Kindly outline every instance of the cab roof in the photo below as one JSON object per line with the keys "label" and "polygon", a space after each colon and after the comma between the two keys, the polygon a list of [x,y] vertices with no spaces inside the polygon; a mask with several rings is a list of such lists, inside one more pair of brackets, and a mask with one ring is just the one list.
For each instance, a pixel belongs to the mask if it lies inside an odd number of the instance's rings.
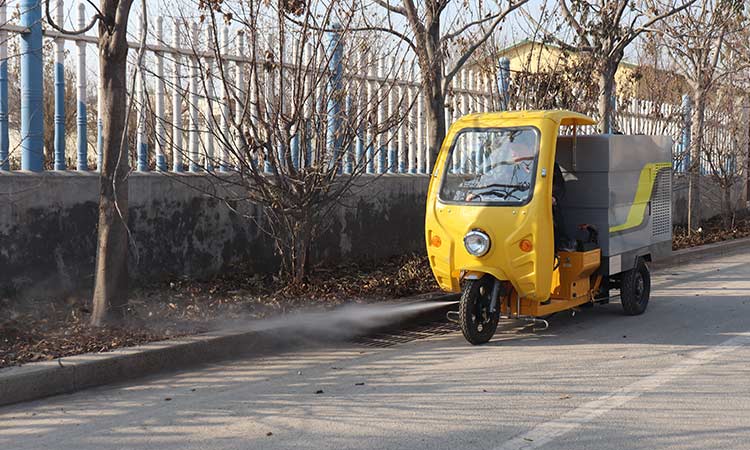
{"label": "cab roof", "polygon": [[522,110],[518,111],[504,111],[472,114],[462,117],[459,121],[464,121],[472,122],[478,119],[501,120],[528,121],[533,121],[545,119],[549,119],[555,121],[559,126],[584,125],[592,125],[597,122],[586,115],[567,110]]}

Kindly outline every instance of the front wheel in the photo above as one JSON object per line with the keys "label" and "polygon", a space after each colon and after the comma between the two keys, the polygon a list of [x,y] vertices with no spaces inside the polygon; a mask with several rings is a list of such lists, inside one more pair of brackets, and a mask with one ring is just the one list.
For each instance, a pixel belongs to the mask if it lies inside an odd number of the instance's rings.
{"label": "front wheel", "polygon": [[639,315],[646,311],[650,296],[650,273],[648,267],[642,258],[638,258],[635,268],[622,274],[621,285],[621,302],[624,312],[628,315]]}
{"label": "front wheel", "polygon": [[487,275],[477,280],[469,280],[465,283],[459,305],[459,321],[463,334],[467,341],[474,345],[478,345],[488,342],[493,336],[497,328],[500,314],[498,310],[490,314],[491,294],[495,279],[491,276]]}

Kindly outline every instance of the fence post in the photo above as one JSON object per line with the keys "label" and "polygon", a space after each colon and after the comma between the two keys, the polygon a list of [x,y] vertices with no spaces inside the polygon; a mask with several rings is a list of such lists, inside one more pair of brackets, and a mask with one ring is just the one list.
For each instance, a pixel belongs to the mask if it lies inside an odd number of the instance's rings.
{"label": "fence post", "polygon": [[[355,110],[350,112],[350,120],[353,118],[358,121],[357,126],[355,146],[354,159],[355,161],[354,166],[359,171],[361,170],[361,166],[365,161],[366,155],[365,144],[366,114],[367,106],[362,102],[363,98],[361,87],[357,87],[357,94]],[[365,86],[367,82],[365,78]]]}
{"label": "fence post", "polygon": [[362,77],[360,83],[352,79],[349,80],[349,91],[354,90],[354,100],[351,93],[349,97],[349,102],[354,106],[350,106],[347,120],[351,123],[354,121],[357,128],[354,138],[354,154],[349,156],[349,173],[355,170],[362,174],[362,170],[367,168],[363,166],[365,151],[365,129],[367,121],[365,113],[367,106],[363,103],[367,84],[367,72],[365,68],[367,64],[367,52],[363,51],[359,53],[357,61],[358,70]]}
{"label": "fence post", "polygon": [[[469,114],[475,113],[477,104],[475,96],[476,88],[476,76],[473,70],[469,68],[467,76],[467,83],[466,87],[468,90],[468,95],[464,98],[468,98],[468,102],[466,106],[466,112]],[[477,167],[475,163],[478,153],[476,149],[476,145],[477,141],[475,133],[470,133],[468,143],[469,148],[467,150],[465,157],[467,159],[466,166],[466,171],[463,173],[475,173]]]}
{"label": "fence post", "polygon": [[681,141],[683,156],[682,167],[680,171],[683,172],[688,170],[691,163],[691,151],[690,147],[691,143],[691,133],[690,135],[692,108],[692,101],[689,95],[686,94],[682,96],[682,119]]}
{"label": "fence post", "polygon": [[136,67],[136,82],[136,102],[138,106],[136,146],[137,150],[137,171],[142,172],[149,171],[148,162],[148,144],[145,127],[146,115],[145,105],[146,99],[145,92],[145,75],[142,67]]}
{"label": "fence post", "polygon": [[[251,120],[258,115],[252,116],[257,110],[257,98],[255,98],[255,89],[250,88],[246,95],[243,91],[245,84],[242,64],[237,60],[235,64],[236,76],[235,75],[236,86],[235,119],[237,124],[236,149],[242,149],[242,138],[241,134],[243,129],[242,125],[246,96],[248,93],[251,103]],[[241,30],[237,32],[237,56],[242,56],[245,52],[245,47],[244,32]],[[252,65],[255,65],[255,61],[253,61]]]}
{"label": "fence post", "polygon": [[[86,43],[82,41],[76,42],[76,56],[78,56],[78,62],[76,65],[76,124],[77,126],[76,145],[78,155],[77,170],[89,170],[88,153],[88,122],[86,112],[86,103],[87,99],[86,90]],[[86,8],[83,3],[78,3],[78,27],[82,28],[86,26]],[[63,137],[63,158],[65,151],[65,141]],[[64,69],[61,63],[59,69],[61,74]]]}
{"label": "fence post", "polygon": [[214,105],[215,91],[213,81],[213,71],[212,56],[215,51],[212,25],[206,26],[206,48],[210,56],[207,57],[205,62],[206,68],[205,72],[206,74],[205,88],[206,102],[206,115],[204,116],[206,121],[206,152],[204,166],[206,171],[213,171],[214,151],[214,134],[215,124]]}
{"label": "fence post", "polygon": [[302,143],[303,141],[304,152],[301,156],[301,162],[300,166],[309,167],[312,165],[312,160],[313,156],[311,140],[308,131],[308,123],[311,123],[316,111],[315,110],[316,99],[313,81],[317,73],[317,66],[315,63],[315,49],[311,43],[307,42],[303,51],[303,63],[305,72],[304,77],[304,90],[305,100],[303,108]]}
{"label": "fence post", "polygon": [[[167,170],[164,152],[165,148],[165,128],[164,124],[165,116],[165,111],[164,98],[165,94],[164,71],[164,60],[162,51],[155,53],[156,61],[156,96],[155,141],[156,167],[158,171],[165,171]],[[163,45],[163,18],[159,15],[156,19],[156,31],[157,45]]]}
{"label": "fence post", "polygon": [[[65,108],[64,104],[65,94],[64,65],[64,41],[62,36],[55,38],[55,46],[54,83],[54,170],[66,170],[65,151]],[[56,0],[56,14],[55,19],[58,24],[64,23],[63,4],[63,0]],[[1,23],[5,25],[5,20]]]}
{"label": "fence post", "polygon": [[328,101],[327,110],[328,118],[327,122],[328,152],[331,158],[331,164],[337,164],[341,148],[341,121],[342,107],[341,103],[342,87],[342,61],[343,45],[341,41],[340,28],[340,24],[334,24],[330,27],[335,31],[328,32],[328,46],[327,51],[329,58],[329,66]]}
{"label": "fence post", "polygon": [[388,136],[385,130],[379,128],[385,125],[388,105],[390,104],[390,91],[385,91],[384,97],[381,93],[387,83],[384,82],[385,74],[385,56],[381,54],[378,58],[377,74],[378,78],[378,91],[376,95],[378,98],[378,118],[379,144],[377,150],[378,154],[377,173],[381,174],[385,173],[387,169],[388,145]]}
{"label": "fence post", "polygon": [[[228,68],[226,64],[222,62],[221,67],[222,69],[220,75],[219,91],[218,95],[221,100],[221,119],[220,126],[222,139],[220,143],[222,148],[221,151],[221,158],[219,162],[220,168],[220,172],[227,172],[228,168],[227,163],[229,155],[228,149],[231,133],[230,134],[229,117],[230,112],[229,101],[229,97],[226,91],[224,81],[228,76]],[[216,53],[220,57],[229,53],[228,49],[229,41],[228,36],[229,31],[228,26],[224,25],[221,30],[220,51]]]}
{"label": "fence post", "polygon": [[[82,171],[88,170],[88,160],[87,121],[87,111],[86,107],[87,99],[86,84],[87,86],[86,61],[86,43],[80,40],[77,44],[77,60],[78,58],[76,79],[77,91],[77,170]],[[86,25],[85,5],[79,2],[78,9],[78,27],[83,29]]]}
{"label": "fence post", "polygon": [[[201,169],[198,163],[199,159],[199,146],[198,99],[198,66],[199,62],[196,56],[189,57],[190,67],[189,92],[189,115],[190,119],[189,142],[189,153],[190,157],[189,172],[197,172]],[[197,52],[197,44],[199,37],[197,24],[193,22],[190,27],[191,33],[191,42],[194,53]]]}
{"label": "fence post", "polygon": [[[293,168],[296,170],[300,168],[300,154],[299,141],[301,129],[300,128],[300,123],[304,124],[304,118],[298,118],[296,123],[292,124],[292,134],[290,143],[291,159]],[[292,77],[296,78],[298,73],[303,69],[302,56],[303,48],[299,45],[299,41],[295,40],[292,45],[292,58],[291,65],[297,68],[292,71]],[[302,90],[304,96],[306,91],[307,90]]]}
{"label": "fence post", "polygon": [[[447,109],[448,118],[446,123],[449,127],[458,117],[458,95],[456,91],[456,80],[454,76],[452,95],[450,95],[450,105]],[[452,152],[451,167],[451,173],[460,173],[460,158],[462,151],[457,144]]]}
{"label": "fence post", "polygon": [[[461,94],[455,96],[458,100],[453,104],[455,105],[453,114],[454,118],[453,121],[457,120],[464,115],[469,113],[469,107],[470,103],[469,99],[467,81],[467,70],[465,69],[460,72],[460,84]],[[457,147],[454,153],[457,153],[459,158],[459,173],[464,174],[468,173],[467,169],[467,161],[469,158],[468,152],[469,152],[467,139],[462,139],[460,149]]]}
{"label": "fence post", "polygon": [[[135,68],[136,72],[136,101],[138,109],[137,124],[137,140],[136,144],[137,154],[137,171],[141,172],[145,172],[149,170],[148,163],[148,145],[145,126],[146,116],[145,74],[142,62]],[[139,36],[146,31],[142,27],[143,22],[139,20],[140,26]]]}
{"label": "fence post", "polygon": [[498,79],[498,83],[500,103],[500,110],[505,111],[510,109],[509,89],[510,85],[510,60],[506,57],[499,58]]}
{"label": "fence post", "polygon": [[29,30],[21,35],[20,51],[21,95],[21,170],[38,171],[43,171],[43,139],[44,131],[43,108],[43,65],[41,17],[41,0],[20,0],[20,25]]}
{"label": "fence post", "polygon": [[490,86],[490,77],[486,71],[482,77],[482,97],[484,100],[484,112],[488,112],[492,111],[492,98]]}
{"label": "fence post", "polygon": [[[269,109],[277,118],[286,117],[286,105],[285,96],[282,91],[282,86],[284,86],[284,64],[286,61],[286,51],[282,44],[285,38],[284,33],[280,32],[277,38],[279,42],[275,43],[273,37],[269,41],[269,50],[270,54],[277,55],[278,65],[271,65],[271,70],[267,72],[268,77],[267,86],[270,94],[267,97],[271,106]],[[276,145],[277,171],[288,170],[286,157],[289,150],[285,139],[282,132],[278,132],[279,137]],[[276,74],[275,67],[278,67],[278,74]],[[276,90],[278,86],[278,96]]]}
{"label": "fence post", "polygon": [[102,106],[102,100],[99,89],[97,89],[97,171],[101,172],[102,168],[103,160],[103,129]]}
{"label": "fence post", "polygon": [[173,68],[172,117],[173,128],[172,137],[172,150],[173,172],[183,172],[182,151],[183,132],[182,127],[182,110],[181,79],[180,56],[176,51],[180,48],[180,32],[179,19],[175,19],[173,22],[172,36],[173,40],[173,49],[175,49],[175,53],[172,54],[173,58]]}
{"label": "fence post", "polygon": [[[327,123],[323,115],[327,113],[327,101],[326,97],[327,83],[319,82],[326,70],[326,47],[319,42],[315,42],[315,58],[312,63],[314,67],[313,83],[315,87],[315,93],[313,107],[315,118],[313,127],[317,127],[320,122],[321,126]],[[328,142],[326,133],[322,136],[314,135],[310,137],[316,140],[315,148],[311,148],[311,166],[316,166],[320,163],[321,155],[325,156],[326,148]],[[327,132],[327,126],[325,131]]]}
{"label": "fence post", "polygon": [[413,84],[414,82],[414,68],[412,64],[409,74],[408,84],[408,97],[407,104],[409,108],[408,112],[409,122],[409,140],[407,152],[408,156],[408,173],[413,174],[417,173],[416,155],[417,149],[416,130],[417,126],[416,123],[417,121],[416,116],[417,112],[416,99],[418,93]]}
{"label": "fence post", "polygon": [[[264,67],[267,62],[269,66],[273,66],[266,55],[262,55],[260,63],[254,59],[251,66],[249,77],[250,103],[257,107],[254,111],[254,119],[250,121],[256,120],[262,116],[265,120],[272,121],[275,113],[274,109],[275,75],[272,68],[265,70]],[[274,156],[274,150],[278,156],[278,147],[273,148],[273,130],[270,134],[266,134],[267,144],[263,146],[263,172],[267,174],[272,174],[274,168],[271,160]],[[269,35],[266,39],[268,44],[267,53],[273,53],[273,35]],[[240,55],[244,55],[244,35],[241,35],[240,45],[241,47]],[[238,112],[238,117],[247,111],[244,105]],[[257,41],[253,36],[253,42],[250,46],[257,45]]]}
{"label": "fence post", "polygon": [[[404,173],[406,170],[406,157],[405,132],[406,120],[404,108],[405,104],[404,100],[407,94],[406,87],[403,83],[405,77],[401,74],[396,73],[396,77],[397,89],[395,90],[397,97],[395,104],[395,110],[394,112],[398,121],[398,127],[396,131],[395,160],[395,166],[394,171],[397,173]],[[401,79],[398,78],[400,74]]]}
{"label": "fence post", "polygon": [[[371,105],[377,104],[376,95],[377,90],[375,81],[369,79],[366,81],[365,100],[364,104],[366,124],[366,147],[365,151],[366,165],[366,173],[371,174],[375,174],[375,148],[377,136],[371,120],[372,119],[377,119],[377,112],[374,118],[370,116],[372,115]],[[377,77],[377,67],[375,59],[375,52],[368,52],[366,58],[366,65],[368,66],[367,75],[373,79]]]}
{"label": "fence post", "polygon": [[[7,60],[7,31],[0,29],[0,170],[9,170],[9,144],[8,121],[8,83]],[[7,21],[7,12],[6,1],[0,2],[0,23],[5,24]]]}
{"label": "fence post", "polygon": [[[390,73],[392,76],[392,83],[389,87],[390,97],[388,108],[388,120],[392,121],[401,115],[401,106],[402,91],[399,78],[400,75],[396,56],[391,56]],[[389,127],[389,141],[388,164],[388,173],[398,173],[400,163],[399,138],[401,127],[400,125],[394,132],[393,127]]]}
{"label": "fence post", "polygon": [[[475,95],[473,93],[473,112],[484,112],[484,105],[483,96],[481,95],[482,89],[482,74],[478,72],[473,75]],[[474,156],[473,165],[473,173],[478,174],[482,174],[483,156],[484,156],[480,148],[478,137],[475,134],[472,138],[472,151]]]}
{"label": "fence post", "polygon": [[[342,157],[343,163],[343,173],[349,175],[352,173],[353,167],[353,149],[352,147],[357,145],[358,133],[356,132],[353,140],[349,141],[346,147],[342,149],[344,153]],[[354,111],[354,102],[351,95],[347,93],[345,100],[345,104],[344,115],[349,118],[346,119],[350,121],[352,117],[356,117],[356,111]]]}
{"label": "fence post", "polygon": [[421,82],[420,86],[417,90],[417,115],[416,119],[417,159],[418,172],[422,174],[427,173],[427,163],[426,147],[424,144],[424,125],[425,121],[424,112],[424,97],[421,90]]}
{"label": "fence post", "polygon": [[613,91],[610,98],[611,114],[609,122],[609,129],[607,130],[607,134],[613,134],[616,130],[620,132],[619,127],[616,127],[615,122],[617,118],[617,102],[616,85],[613,85]]}
{"label": "fence post", "polygon": [[[426,117],[425,105],[424,102],[428,101],[423,92],[419,95],[422,99],[422,116],[420,122],[423,126],[423,138],[421,144],[423,146],[424,168],[424,173],[430,175],[432,174],[432,160],[433,156],[429,148],[428,141],[431,131],[429,122]],[[443,114],[445,114],[445,109],[443,106]],[[446,124],[450,126],[450,123]]]}

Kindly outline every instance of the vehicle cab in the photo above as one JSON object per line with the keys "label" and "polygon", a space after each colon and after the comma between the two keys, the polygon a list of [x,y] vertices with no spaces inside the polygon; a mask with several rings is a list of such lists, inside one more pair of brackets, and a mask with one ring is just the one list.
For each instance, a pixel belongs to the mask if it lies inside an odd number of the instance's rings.
{"label": "vehicle cab", "polygon": [[[619,271],[631,273],[640,260],[650,260],[651,237],[619,237],[609,234],[623,232],[616,223],[625,214],[645,215],[642,206],[651,201],[654,189],[644,190],[643,186],[654,186],[656,174],[669,163],[647,161],[642,169],[638,160],[622,163],[625,152],[640,154],[627,146],[643,148],[643,158],[669,159],[671,142],[639,136],[592,135],[576,139],[576,127],[595,124],[590,117],[570,111],[514,111],[473,114],[460,118],[450,127],[435,164],[428,190],[425,231],[428,258],[436,280],[443,290],[463,293],[459,309],[464,334],[471,343],[485,343],[494,333],[498,317],[535,318],[597,300],[597,291],[608,288],[610,281],[619,288]],[[556,249],[553,210],[553,188],[556,171],[560,177],[563,170],[573,180],[578,203],[566,208],[567,223],[590,230],[591,242],[574,249]],[[613,272],[610,258],[623,256],[634,263],[623,263]],[[631,180],[631,172],[641,177],[612,192],[619,178]],[[573,136],[560,137],[560,127],[570,127]],[[579,157],[588,159],[580,171],[575,168]],[[603,234],[604,247],[598,243],[597,233]],[[646,308],[640,297],[642,307],[635,308],[638,314]],[[649,297],[641,285],[641,297]],[[563,230],[573,234],[575,228]],[[617,172],[623,166],[628,172]],[[640,223],[651,223],[643,217]],[[558,147],[566,149],[558,155]]]}

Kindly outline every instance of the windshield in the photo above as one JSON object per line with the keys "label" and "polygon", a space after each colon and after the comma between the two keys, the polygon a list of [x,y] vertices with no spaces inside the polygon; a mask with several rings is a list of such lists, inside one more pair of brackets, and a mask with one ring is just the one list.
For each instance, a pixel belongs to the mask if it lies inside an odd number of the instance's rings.
{"label": "windshield", "polygon": [[500,128],[496,129],[467,130],[460,132],[451,148],[439,197],[445,201],[479,203],[524,203],[531,197],[538,150],[538,132],[532,128]]}

